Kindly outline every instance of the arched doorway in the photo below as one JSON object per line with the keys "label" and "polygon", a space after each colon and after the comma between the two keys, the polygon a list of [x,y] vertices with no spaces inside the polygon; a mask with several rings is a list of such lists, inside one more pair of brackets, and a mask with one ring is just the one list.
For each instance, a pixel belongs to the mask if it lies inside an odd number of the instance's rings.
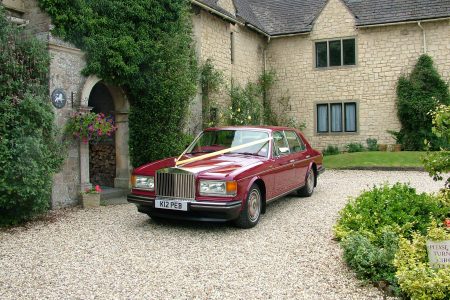
{"label": "arched doorway", "polygon": [[[105,138],[98,142],[89,142],[89,178],[92,185],[99,185],[103,187],[114,187],[114,180],[116,176],[116,158],[115,135]],[[93,108],[91,111],[98,114],[103,113],[108,118],[115,120],[115,111],[114,102],[107,86],[102,82],[98,82],[92,89],[88,102],[88,106]]]}
{"label": "arched doorway", "polygon": [[[115,165],[115,169],[109,166],[109,172],[98,171],[99,160],[94,152],[91,154],[90,148],[93,146],[80,143],[80,187],[81,191],[95,184],[110,186],[116,188],[125,189],[129,189],[129,182],[131,167],[129,156],[128,141],[129,134],[128,125],[129,102],[123,90],[115,86],[110,85],[95,76],[89,76],[86,80],[81,92],[81,96],[80,111],[92,111],[97,113],[101,112],[108,114],[114,115],[115,123],[117,129],[113,139],[109,140],[111,150],[105,151],[105,155],[109,161]],[[105,176],[106,182],[98,182],[99,173],[107,173],[99,176]],[[90,171],[91,167],[97,170]],[[93,161],[92,165],[90,162],[91,158]],[[110,154],[112,150],[114,155]]]}

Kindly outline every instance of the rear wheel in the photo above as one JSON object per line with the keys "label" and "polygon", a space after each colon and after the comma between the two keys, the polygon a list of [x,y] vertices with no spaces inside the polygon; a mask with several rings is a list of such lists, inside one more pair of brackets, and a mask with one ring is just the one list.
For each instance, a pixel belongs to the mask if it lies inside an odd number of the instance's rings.
{"label": "rear wheel", "polygon": [[308,172],[307,179],[306,177],[306,182],[304,186],[298,190],[298,195],[304,197],[310,197],[313,193],[314,192],[315,176],[314,170],[311,168]]}
{"label": "rear wheel", "polygon": [[235,223],[238,227],[245,228],[251,228],[255,226],[259,221],[261,213],[262,204],[262,200],[261,193],[258,186],[255,184],[253,184],[250,189],[247,198],[244,209],[241,212],[239,216],[235,221]]}

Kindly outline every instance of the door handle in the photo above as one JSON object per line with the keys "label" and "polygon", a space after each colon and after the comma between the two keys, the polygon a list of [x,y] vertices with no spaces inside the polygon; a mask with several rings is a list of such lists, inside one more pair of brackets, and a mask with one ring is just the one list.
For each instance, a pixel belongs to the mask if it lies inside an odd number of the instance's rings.
{"label": "door handle", "polygon": [[295,162],[295,159],[293,159],[288,162],[291,163]]}
{"label": "door handle", "polygon": [[311,155],[307,155],[306,157],[307,159],[311,157]]}

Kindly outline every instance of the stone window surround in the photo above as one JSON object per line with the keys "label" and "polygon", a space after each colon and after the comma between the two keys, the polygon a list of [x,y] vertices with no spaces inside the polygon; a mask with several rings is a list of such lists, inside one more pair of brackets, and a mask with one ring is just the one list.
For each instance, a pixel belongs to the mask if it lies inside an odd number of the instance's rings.
{"label": "stone window surround", "polygon": [[[330,38],[318,39],[312,39],[312,46],[313,60],[312,65],[314,70],[317,71],[323,71],[339,69],[354,68],[358,67],[358,58],[359,54],[358,47],[358,38],[355,34],[351,36],[347,36]],[[345,40],[348,39],[355,39],[355,64],[353,65],[330,66],[324,67],[316,67],[316,61],[317,63],[316,54],[316,43],[321,42],[326,42],[340,40]],[[328,63],[329,61],[329,51],[327,51],[328,59]],[[341,58],[342,56],[342,50],[341,48]]]}
{"label": "stone window surround", "polygon": [[[349,99],[345,100],[322,101],[317,101],[313,103],[314,107],[313,112],[314,110],[314,136],[343,136],[356,135],[360,135],[360,129],[359,114],[360,104],[359,100],[354,100]],[[342,114],[345,115],[344,109],[345,103],[356,103],[356,132],[346,132],[344,128],[345,125],[343,120],[343,132],[331,132],[331,130],[327,132],[318,132],[317,115],[317,105],[324,104],[328,104],[330,108],[330,105],[331,104],[342,104]],[[330,113],[330,109],[329,110],[328,114]]]}

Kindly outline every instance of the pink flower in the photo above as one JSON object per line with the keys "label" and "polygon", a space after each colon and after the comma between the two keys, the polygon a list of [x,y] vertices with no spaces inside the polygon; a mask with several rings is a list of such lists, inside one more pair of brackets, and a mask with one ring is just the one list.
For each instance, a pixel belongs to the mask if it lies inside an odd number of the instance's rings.
{"label": "pink flower", "polygon": [[88,139],[85,137],[83,137],[82,140],[83,143],[86,144],[88,143]]}
{"label": "pink flower", "polygon": [[95,187],[95,191],[99,193],[103,191],[102,190],[99,185],[96,185]]}

